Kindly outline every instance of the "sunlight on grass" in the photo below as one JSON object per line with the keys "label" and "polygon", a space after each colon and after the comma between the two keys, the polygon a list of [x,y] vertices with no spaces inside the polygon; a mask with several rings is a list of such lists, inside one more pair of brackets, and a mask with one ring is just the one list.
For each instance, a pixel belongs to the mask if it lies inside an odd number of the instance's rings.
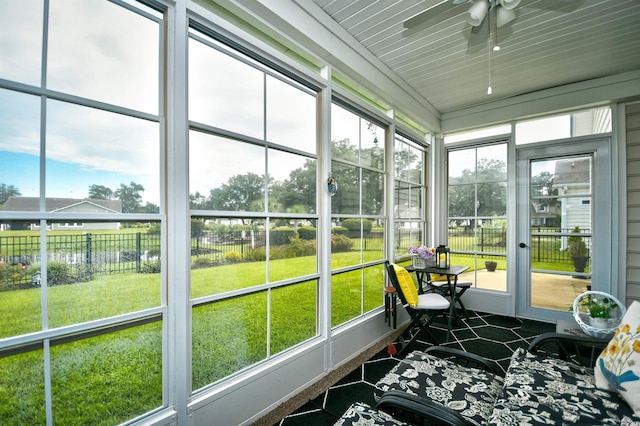
{"label": "sunlight on grass", "polygon": [[[162,405],[162,323],[158,322],[53,346],[51,350],[52,395],[54,417],[59,424],[111,424],[123,422]],[[305,282],[194,307],[192,322],[192,377],[194,389],[200,389],[318,335],[318,285],[316,279]],[[48,287],[49,326],[53,328],[137,311],[161,305],[160,274],[97,275],[92,281]],[[41,350],[0,358],[0,424],[44,424],[44,362]],[[383,266],[372,267],[332,276],[332,326],[339,325],[383,305]],[[191,274],[191,293],[193,298],[252,287],[266,282],[266,262],[241,262],[194,270]],[[31,288],[0,292],[1,337],[10,337],[41,330],[40,306],[42,288]],[[316,255],[271,261],[270,279],[276,281],[317,273]],[[360,263],[360,253],[338,253],[332,255],[332,263],[336,268]],[[367,260],[379,259],[382,252],[364,252]]]}

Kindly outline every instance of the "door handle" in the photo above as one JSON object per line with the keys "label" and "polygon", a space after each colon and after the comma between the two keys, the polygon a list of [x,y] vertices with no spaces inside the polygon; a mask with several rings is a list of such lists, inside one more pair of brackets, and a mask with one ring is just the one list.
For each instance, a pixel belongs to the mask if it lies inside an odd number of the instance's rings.
{"label": "door handle", "polygon": [[521,242],[520,244],[519,242],[519,247],[521,248],[525,248],[526,246],[527,245],[523,242]]}

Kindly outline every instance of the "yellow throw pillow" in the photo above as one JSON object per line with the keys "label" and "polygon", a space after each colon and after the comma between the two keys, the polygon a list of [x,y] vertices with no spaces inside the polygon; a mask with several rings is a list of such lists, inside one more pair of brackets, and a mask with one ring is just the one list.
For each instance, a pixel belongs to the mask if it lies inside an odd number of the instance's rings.
{"label": "yellow throw pillow", "polygon": [[634,411],[636,415],[640,417],[640,305],[639,301],[634,301],[625,314],[611,341],[598,358],[594,369],[596,386],[602,389],[618,392]]}
{"label": "yellow throw pillow", "polygon": [[417,289],[409,272],[404,268],[400,266],[394,264],[393,267],[399,284],[408,304],[413,307],[417,306],[418,300],[418,294]]}

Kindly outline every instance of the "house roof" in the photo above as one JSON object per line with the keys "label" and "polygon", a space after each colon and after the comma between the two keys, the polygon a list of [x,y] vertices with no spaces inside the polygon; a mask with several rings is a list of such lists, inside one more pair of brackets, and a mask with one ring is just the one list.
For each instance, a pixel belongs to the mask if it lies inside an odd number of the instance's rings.
{"label": "house roof", "polygon": [[591,180],[591,162],[589,158],[582,158],[580,159],[575,159],[556,161],[553,182],[554,186],[560,186],[570,184],[580,184],[578,185],[590,184]]}
{"label": "house roof", "polygon": [[[97,213],[122,213],[122,202],[118,200],[79,199],[67,198],[48,198],[45,200],[47,212],[59,212],[80,206],[89,207],[94,207]],[[4,211],[39,211],[39,197],[9,197],[6,202],[2,205]]]}

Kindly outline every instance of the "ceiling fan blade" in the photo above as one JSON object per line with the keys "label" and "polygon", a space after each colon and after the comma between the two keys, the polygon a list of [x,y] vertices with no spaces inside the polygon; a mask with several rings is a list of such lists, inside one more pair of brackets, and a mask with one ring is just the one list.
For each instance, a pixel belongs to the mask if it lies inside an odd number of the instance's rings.
{"label": "ceiling fan blade", "polygon": [[479,26],[472,27],[468,39],[467,48],[472,48],[476,46],[483,45],[489,38],[490,34],[489,19],[485,18]]}
{"label": "ceiling fan blade", "polygon": [[453,7],[451,0],[443,0],[438,3],[422,12],[406,20],[403,24],[405,29],[411,29],[420,25],[422,28],[422,24],[429,22],[436,19],[439,15]]}
{"label": "ceiling fan blade", "polygon": [[585,0],[528,0],[525,2],[523,1],[520,6],[531,7],[531,8],[568,13],[572,12],[576,10],[582,6]]}

